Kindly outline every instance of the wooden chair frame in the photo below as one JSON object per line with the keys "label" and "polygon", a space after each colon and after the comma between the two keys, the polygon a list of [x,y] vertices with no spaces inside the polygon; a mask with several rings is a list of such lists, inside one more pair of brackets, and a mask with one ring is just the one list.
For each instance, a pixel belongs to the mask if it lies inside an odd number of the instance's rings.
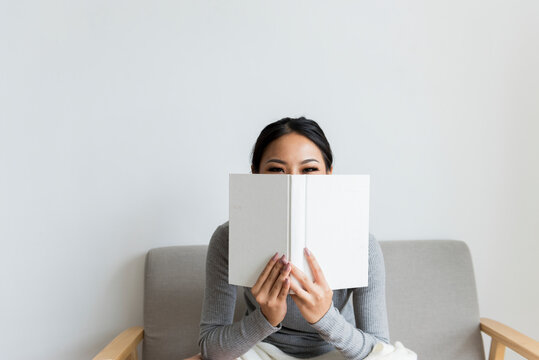
{"label": "wooden chair frame", "polygon": [[[539,342],[515,330],[508,326],[494,320],[486,318],[480,318],[480,330],[491,337],[491,343],[488,360],[504,360],[505,352],[506,347],[511,349],[525,358],[531,360],[539,360]],[[144,332],[142,327],[133,327],[123,331],[95,356],[92,360],[137,360],[137,346],[143,340]]]}

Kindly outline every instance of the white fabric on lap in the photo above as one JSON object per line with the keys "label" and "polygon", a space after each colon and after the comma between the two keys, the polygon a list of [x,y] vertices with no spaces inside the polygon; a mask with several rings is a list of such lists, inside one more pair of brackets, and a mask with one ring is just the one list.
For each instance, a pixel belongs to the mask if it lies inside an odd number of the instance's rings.
{"label": "white fabric on lap", "polygon": [[[259,342],[254,346],[245,354],[238,358],[238,360],[307,360],[291,356],[285,353],[276,346],[269,343]],[[339,351],[336,350],[314,357],[308,359],[317,360],[344,360],[343,355]]]}
{"label": "white fabric on lap", "polygon": [[379,342],[374,346],[372,352],[363,360],[417,360],[417,354],[410,350],[404,347],[402,343],[398,341],[396,341],[394,346],[390,344]]}
{"label": "white fabric on lap", "polygon": [[[412,351],[404,347],[402,343],[398,341],[394,345],[378,342],[368,356],[363,360],[417,360],[417,355]],[[285,353],[276,346],[269,343],[259,342],[246,353],[237,359],[240,360],[306,360],[291,356]],[[344,358],[342,354],[337,350],[336,350],[314,357],[309,358],[309,360],[343,360]]]}

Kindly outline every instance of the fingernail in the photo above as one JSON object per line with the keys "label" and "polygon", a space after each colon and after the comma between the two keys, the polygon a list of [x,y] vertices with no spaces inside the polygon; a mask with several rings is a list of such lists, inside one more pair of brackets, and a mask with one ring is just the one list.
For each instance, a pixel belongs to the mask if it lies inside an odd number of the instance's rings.
{"label": "fingernail", "polygon": [[272,258],[272,260],[277,260],[278,256],[278,252],[276,252]]}
{"label": "fingernail", "polygon": [[291,265],[289,262],[285,267],[281,269],[281,273],[285,273],[289,271],[290,271],[291,267]]}
{"label": "fingernail", "polygon": [[287,261],[285,255],[283,254],[280,260],[282,264],[286,265],[287,263]]}
{"label": "fingernail", "polygon": [[311,256],[311,253],[307,247],[305,247],[304,250],[305,255],[307,256]]}

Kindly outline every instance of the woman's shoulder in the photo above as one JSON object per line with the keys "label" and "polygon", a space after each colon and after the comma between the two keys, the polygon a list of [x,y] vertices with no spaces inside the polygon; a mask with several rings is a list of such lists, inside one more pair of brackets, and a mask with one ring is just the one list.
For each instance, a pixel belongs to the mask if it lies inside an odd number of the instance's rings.
{"label": "woman's shoulder", "polygon": [[229,228],[229,222],[227,219],[227,221],[217,226],[212,235],[209,244],[210,247],[217,247],[222,248],[220,247],[228,248]]}
{"label": "woman's shoulder", "polygon": [[375,250],[378,248],[380,248],[379,242],[378,241],[374,235],[375,234],[373,234],[369,232],[369,251]]}
{"label": "woman's shoulder", "polygon": [[372,233],[369,233],[369,245],[368,249],[369,265],[369,269],[384,267],[384,258],[382,249],[380,243]]}
{"label": "woman's shoulder", "polygon": [[229,227],[229,220],[227,220],[227,221],[217,226],[215,233],[218,233],[224,235],[224,234],[228,235]]}
{"label": "woman's shoulder", "polygon": [[372,233],[369,233],[369,244],[368,248],[369,258],[369,266],[373,266],[375,262],[376,263],[380,265],[384,263],[383,253],[379,242],[376,238]]}
{"label": "woman's shoulder", "polygon": [[379,243],[374,234],[369,232],[369,247],[378,247],[380,246]]}

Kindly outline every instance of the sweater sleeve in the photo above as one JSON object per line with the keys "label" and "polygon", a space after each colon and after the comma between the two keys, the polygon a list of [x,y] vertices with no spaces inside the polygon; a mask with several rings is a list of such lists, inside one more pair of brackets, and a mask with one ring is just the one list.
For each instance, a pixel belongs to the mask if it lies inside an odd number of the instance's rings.
{"label": "sweater sleeve", "polygon": [[333,304],[325,315],[317,322],[312,325],[319,333],[324,340],[334,345],[343,355],[347,359],[363,359],[371,352],[374,345],[379,341],[389,343],[389,335],[385,294],[385,268],[383,256],[380,246],[372,234],[369,237],[369,263],[368,286],[353,289],[353,303],[355,320],[357,328],[348,322]]}
{"label": "sweater sleeve", "polygon": [[206,279],[201,318],[199,338],[199,345],[203,359],[234,359],[244,354],[252,347],[270,334],[280,329],[281,325],[275,327],[270,324],[262,313],[259,307],[248,315],[242,317],[241,321],[233,322],[236,299],[236,286],[228,284],[228,230],[223,224],[216,229],[209,243],[206,261]]}

